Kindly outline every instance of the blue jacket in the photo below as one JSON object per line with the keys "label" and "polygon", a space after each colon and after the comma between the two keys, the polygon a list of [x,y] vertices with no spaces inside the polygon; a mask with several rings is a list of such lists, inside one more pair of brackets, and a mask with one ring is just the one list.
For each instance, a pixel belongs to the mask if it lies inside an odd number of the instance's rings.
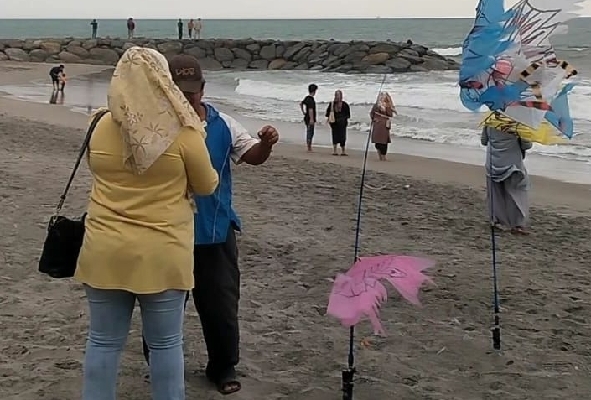
{"label": "blue jacket", "polygon": [[232,182],[231,167],[234,144],[233,134],[227,122],[213,106],[206,104],[206,130],[207,134],[206,145],[209,151],[212,163],[219,175],[219,185],[214,194],[207,196],[194,196],[197,207],[197,212],[195,216],[195,244],[202,245],[221,243],[225,242],[230,228],[240,230],[240,221],[232,206]]}

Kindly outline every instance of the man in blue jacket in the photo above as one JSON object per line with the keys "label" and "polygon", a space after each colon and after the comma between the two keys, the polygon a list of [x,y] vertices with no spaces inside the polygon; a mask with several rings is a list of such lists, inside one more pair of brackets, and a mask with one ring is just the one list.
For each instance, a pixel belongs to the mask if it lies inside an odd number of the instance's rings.
{"label": "man in blue jacket", "polygon": [[[205,83],[200,66],[196,58],[186,55],[178,55],[169,60],[169,66],[173,79],[189,101],[202,120],[206,121],[206,143],[213,164],[219,175],[220,185],[213,195],[195,197],[198,212],[195,216],[195,259],[194,264],[195,286],[192,292],[195,304],[200,317],[209,358],[206,370],[207,378],[215,384],[220,393],[229,394],[241,390],[241,384],[237,378],[235,368],[239,360],[238,306],[240,294],[240,273],[238,265],[238,251],[235,232],[240,230],[240,221],[232,206],[232,190],[231,161],[237,164],[243,162],[252,165],[260,165],[268,159],[279,137],[276,128],[265,125],[258,133],[258,139],[254,138],[234,119],[202,101]],[[144,353],[148,360],[148,350],[144,341]]]}

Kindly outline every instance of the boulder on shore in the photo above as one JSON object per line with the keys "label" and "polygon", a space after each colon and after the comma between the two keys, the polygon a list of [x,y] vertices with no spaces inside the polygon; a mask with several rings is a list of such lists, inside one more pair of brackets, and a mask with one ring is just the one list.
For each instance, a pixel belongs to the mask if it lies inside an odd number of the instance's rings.
{"label": "boulder on shore", "polygon": [[324,71],[347,73],[366,73],[383,74],[441,70],[459,70],[459,64],[456,60],[442,56],[423,46],[416,44],[410,46],[405,43],[369,41],[365,42],[355,41],[343,42],[320,40],[290,41],[241,39],[175,40],[163,39],[138,39],[128,40],[104,38],[98,39],[69,39],[29,39],[25,40],[7,39],[0,39],[0,61],[8,60],[26,62],[54,62],[58,60],[67,63],[115,65],[123,53],[132,46],[141,46],[156,49],[169,58],[178,54],[189,54],[199,59],[203,69],[208,70],[234,69],[241,70],[301,70]]}

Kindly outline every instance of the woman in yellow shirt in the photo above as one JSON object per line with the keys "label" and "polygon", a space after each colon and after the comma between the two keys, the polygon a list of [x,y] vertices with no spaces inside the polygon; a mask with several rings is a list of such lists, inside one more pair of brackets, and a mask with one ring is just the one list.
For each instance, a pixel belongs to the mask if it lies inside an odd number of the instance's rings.
{"label": "woman in yellow shirt", "polygon": [[89,166],[94,179],[85,223],[86,231],[75,276],[85,287],[90,310],[90,325],[85,357],[83,400],[115,400],[120,355],[125,344],[136,299],[140,304],[144,333],[151,351],[151,383],[154,400],[185,400],[182,330],[185,296],[194,285],[193,268],[194,221],[192,195],[210,195],[218,186],[218,176],[212,165],[205,143],[204,125],[171,78],[166,58],[155,50],[134,47],[124,53],[115,70],[108,93],[108,112],[98,124],[89,145]]}

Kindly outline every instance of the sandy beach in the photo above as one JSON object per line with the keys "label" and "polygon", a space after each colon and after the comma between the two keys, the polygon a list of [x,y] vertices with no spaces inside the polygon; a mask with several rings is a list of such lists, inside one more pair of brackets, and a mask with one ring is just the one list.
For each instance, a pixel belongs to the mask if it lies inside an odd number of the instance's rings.
{"label": "sandy beach", "polygon": [[[372,153],[363,210],[362,254],[393,253],[427,256],[439,263],[429,273],[437,285],[426,287],[421,296],[423,308],[412,307],[393,292],[381,314],[388,337],[372,337],[368,321],[358,325],[356,399],[460,400],[585,399],[591,392],[591,306],[588,299],[591,295],[591,192],[589,186],[571,184],[536,176],[532,180],[532,236],[519,238],[504,233],[498,237],[503,339],[503,353],[493,353],[491,341],[492,307],[491,253],[484,198],[482,167],[396,153],[388,163],[377,163]],[[325,313],[332,278],[349,267],[353,257],[354,222],[362,156],[354,151],[350,157],[332,157],[326,148],[309,155],[301,146],[280,144],[269,163],[260,167],[235,167],[235,204],[245,227],[239,239],[243,287],[241,305],[242,359],[239,369],[244,389],[230,398],[248,400],[340,400],[340,371],[346,365],[348,331]],[[46,225],[65,184],[82,139],[87,117],[62,107],[0,98],[0,205],[5,215],[0,221],[0,396],[2,400],[59,400],[80,398],[83,354],[88,319],[86,301],[81,286],[75,282],[50,280],[37,273],[37,262],[44,239]],[[186,381],[188,399],[222,399],[202,378],[206,360],[204,343],[195,309],[190,304],[185,324]],[[149,399],[149,386],[144,379],[147,369],[142,356],[138,309],[122,362],[119,393],[122,400]],[[1,63],[0,86],[46,78],[47,65]],[[84,212],[91,177],[84,165],[75,182],[64,212],[72,217]],[[103,67],[75,65],[68,67],[68,77],[100,72]],[[360,345],[365,336],[370,344]]]}

